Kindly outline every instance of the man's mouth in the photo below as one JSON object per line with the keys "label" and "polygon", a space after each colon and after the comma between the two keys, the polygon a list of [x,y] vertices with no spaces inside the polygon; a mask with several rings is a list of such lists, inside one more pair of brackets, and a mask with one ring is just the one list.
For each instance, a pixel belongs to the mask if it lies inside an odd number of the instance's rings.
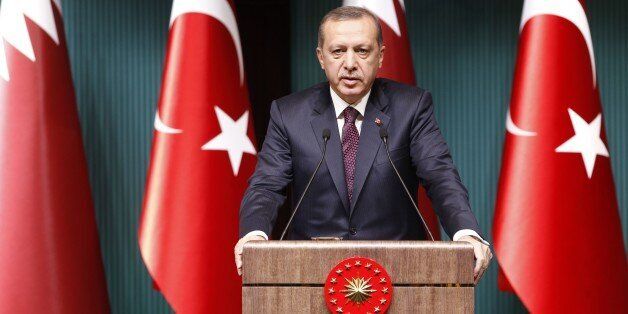
{"label": "man's mouth", "polygon": [[356,77],[342,77],[341,79],[345,84],[349,85],[353,85],[360,81],[360,79]]}

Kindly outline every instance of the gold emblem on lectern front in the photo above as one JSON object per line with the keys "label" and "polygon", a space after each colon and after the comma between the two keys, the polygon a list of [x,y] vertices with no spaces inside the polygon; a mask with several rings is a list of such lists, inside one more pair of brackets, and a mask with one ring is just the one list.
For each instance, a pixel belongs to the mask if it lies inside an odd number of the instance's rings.
{"label": "gold emblem on lectern front", "polygon": [[391,279],[387,272],[382,266],[372,259],[365,257],[356,256],[343,260],[330,270],[324,285],[324,296],[327,307],[331,313],[342,313],[363,314],[386,313],[392,301],[393,287]]}
{"label": "gold emblem on lectern front", "polygon": [[372,292],[373,294],[377,290],[371,289],[372,285],[368,283],[372,278],[365,279],[364,277],[360,278],[353,278],[350,280],[345,278],[348,284],[344,286],[348,289],[340,291],[345,294],[345,297],[349,299],[355,303],[362,303],[371,297]]}

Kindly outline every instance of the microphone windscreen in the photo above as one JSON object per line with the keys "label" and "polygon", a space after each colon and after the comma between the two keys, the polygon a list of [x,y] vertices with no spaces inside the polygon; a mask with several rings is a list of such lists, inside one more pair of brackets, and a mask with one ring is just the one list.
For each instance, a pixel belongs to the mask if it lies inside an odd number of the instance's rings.
{"label": "microphone windscreen", "polygon": [[380,138],[386,138],[388,137],[387,130],[386,128],[380,127],[379,132]]}
{"label": "microphone windscreen", "polygon": [[325,139],[329,139],[331,135],[331,133],[329,129],[324,129],[322,135],[324,140]]}

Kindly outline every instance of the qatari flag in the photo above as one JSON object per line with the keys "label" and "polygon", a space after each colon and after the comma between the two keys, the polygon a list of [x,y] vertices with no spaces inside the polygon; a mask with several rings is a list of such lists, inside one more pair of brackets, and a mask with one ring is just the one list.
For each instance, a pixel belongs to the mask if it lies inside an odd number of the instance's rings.
{"label": "qatari flag", "polygon": [[63,27],[60,2],[47,0],[2,0],[0,6],[0,313],[109,313],[109,306],[85,158]]}
{"label": "qatari flag", "polygon": [[139,243],[143,259],[156,286],[177,313],[238,313],[241,306],[241,280],[236,271],[234,262],[233,247],[238,239],[238,210],[247,182],[254,169],[256,159],[250,106],[244,73],[242,52],[233,4],[225,0],[175,0],[173,4],[162,89],[154,124],[155,130],[142,217],[139,233]]}
{"label": "qatari flag", "polygon": [[583,4],[576,0],[526,0],[524,4],[511,102],[506,125],[507,129],[493,230],[496,254],[501,269],[500,288],[515,291],[529,311],[541,313],[608,313],[625,312],[628,307],[628,272],[610,160],[611,155],[604,127],[604,116],[600,101],[591,36]]}
{"label": "qatari flag", "polygon": [[[382,30],[382,36],[386,47],[384,61],[382,67],[378,72],[378,77],[388,78],[396,81],[411,85],[416,85],[411,51],[408,36],[405,15],[405,7],[404,0],[343,0],[343,6],[356,6],[365,8],[378,17]],[[420,187],[418,193],[419,205],[419,209],[429,228],[433,236],[436,240],[440,239],[440,232],[439,223],[426,192],[424,188]]]}

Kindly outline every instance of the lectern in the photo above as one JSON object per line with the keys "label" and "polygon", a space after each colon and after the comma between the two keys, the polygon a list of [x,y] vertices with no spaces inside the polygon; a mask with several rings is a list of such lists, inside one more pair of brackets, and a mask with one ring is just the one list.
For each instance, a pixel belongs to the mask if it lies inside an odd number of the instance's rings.
{"label": "lectern", "polygon": [[[374,260],[388,273],[392,286],[389,307],[387,313],[474,313],[474,288],[473,275],[474,259],[472,246],[468,243],[440,241],[436,242],[420,241],[313,241],[255,241],[244,244],[243,262],[242,313],[330,313],[325,298],[327,291],[325,286],[330,272],[339,271],[339,283],[343,288],[349,280],[341,277],[342,269],[335,269],[340,261],[353,257],[361,257]],[[377,300],[368,300],[369,295],[366,291],[363,298],[368,302]],[[376,282],[367,278],[361,278],[368,283]],[[336,289],[333,293],[349,294]],[[354,265],[346,265],[348,269]],[[367,266],[362,264],[357,267]]]}

